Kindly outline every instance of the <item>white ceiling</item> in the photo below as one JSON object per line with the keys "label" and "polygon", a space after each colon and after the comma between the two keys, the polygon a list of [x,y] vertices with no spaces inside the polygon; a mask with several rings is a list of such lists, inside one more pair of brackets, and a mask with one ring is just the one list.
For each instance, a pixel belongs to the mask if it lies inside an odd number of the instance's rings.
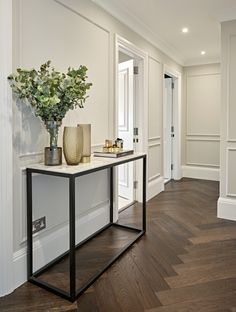
{"label": "white ceiling", "polygon": [[[183,66],[220,62],[220,21],[236,19],[236,0],[91,0],[101,6],[110,13],[151,42]],[[184,34],[180,31],[184,27],[189,27],[189,33]],[[203,50],[207,53],[203,56],[199,53]]]}

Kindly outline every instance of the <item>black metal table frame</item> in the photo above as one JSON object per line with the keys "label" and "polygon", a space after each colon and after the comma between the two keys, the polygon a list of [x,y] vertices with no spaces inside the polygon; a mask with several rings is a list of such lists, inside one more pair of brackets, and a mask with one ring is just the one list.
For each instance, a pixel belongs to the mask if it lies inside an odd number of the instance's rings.
{"label": "black metal table frame", "polygon": [[[98,168],[93,168],[83,172],[74,173],[74,174],[49,171],[41,169],[28,168],[26,169],[27,175],[27,273],[28,281],[54,293],[72,302],[88,288],[97,278],[103,274],[105,270],[109,267],[132,245],[145,233],[146,229],[146,159],[146,154],[142,155],[138,155],[130,159],[122,159],[118,162],[104,165]],[[33,206],[32,197],[32,173],[64,177],[69,178],[69,250],[53,260],[35,272],[33,274],[33,247],[32,218],[32,210]],[[75,178],[105,169],[110,169],[110,222],[105,226],[93,234],[83,241],[76,245],[75,240]],[[115,166],[134,161],[139,159],[143,159],[142,178],[142,185],[143,189],[142,200],[142,229],[132,227],[115,223],[113,221],[113,190],[114,186],[113,175],[113,170]],[[105,266],[90,278],[83,286],[76,290],[76,249],[78,248],[111,226],[114,226],[123,228],[137,232],[137,235],[127,244],[121,249],[119,253],[112,258],[110,260]],[[54,265],[67,255],[69,255],[69,261],[70,287],[69,292],[60,289],[38,278],[41,274]]]}

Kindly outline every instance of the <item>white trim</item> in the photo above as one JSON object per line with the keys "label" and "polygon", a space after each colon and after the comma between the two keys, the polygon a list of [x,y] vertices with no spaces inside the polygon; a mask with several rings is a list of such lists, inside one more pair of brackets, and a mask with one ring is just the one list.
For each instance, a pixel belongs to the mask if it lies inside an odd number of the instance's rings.
{"label": "white trim", "polygon": [[148,181],[149,183],[154,180],[160,177],[162,175],[159,173],[153,176],[148,178]]}
{"label": "white trim", "polygon": [[[140,98],[144,100],[139,102],[139,113],[140,119],[138,122],[140,130],[143,130],[139,134],[139,141],[143,143],[140,146],[138,151],[147,152],[148,132],[148,54],[144,51],[140,49],[135,45],[117,34],[115,36],[116,45],[115,43],[115,49],[116,53],[115,58],[115,83],[116,87],[115,94],[116,104],[115,113],[114,132],[117,137],[118,128],[118,91],[117,93],[118,87],[118,58],[119,60],[118,52],[121,47],[123,50],[141,58],[143,62],[143,67],[142,71],[143,73],[142,78],[143,86],[143,90],[140,90]],[[142,101],[142,106],[141,104]]]}
{"label": "white trim", "polygon": [[222,74],[219,72],[215,72],[217,73],[209,73],[195,74],[191,74],[187,73],[187,78],[191,77],[195,77],[210,76],[218,75]]}
{"label": "white trim", "polygon": [[226,99],[227,103],[226,106],[227,112],[227,122],[226,120],[227,126],[227,142],[236,142],[236,138],[230,138],[229,128],[230,122],[229,123],[230,107],[230,91],[231,93],[230,86],[230,76],[231,52],[231,39],[232,37],[236,37],[236,35],[231,34],[231,35],[228,36],[228,49],[227,68],[226,79],[227,79],[226,83],[227,89]]}
{"label": "white trim", "polygon": [[21,159],[31,157],[43,156],[44,154],[44,152],[29,152],[31,153],[20,154],[19,158]]}
{"label": "white trim", "polygon": [[198,138],[196,137],[192,138],[186,137],[186,141],[190,141],[205,142],[203,141],[210,142],[220,142],[220,137],[219,139],[213,138]]}
{"label": "white trim", "polygon": [[[173,142],[173,164],[174,168],[172,173],[173,177],[173,179],[178,180],[182,178],[181,161],[181,119],[182,109],[181,105],[182,101],[182,96],[181,94],[182,90],[182,86],[181,73],[164,64],[163,73],[163,82],[164,80],[164,74],[168,74],[170,76],[174,79],[175,88],[173,90],[173,124],[175,131],[175,136]],[[163,151],[163,162],[164,160],[164,149]],[[164,91],[164,82],[163,84],[163,93]],[[163,106],[164,104],[164,96],[163,98]],[[163,132],[164,134],[164,130],[163,128]],[[163,166],[164,168],[164,163]]]}
{"label": "white trim", "polygon": [[210,180],[215,181],[219,181],[220,168],[213,168],[201,166],[182,166],[182,171],[183,177],[193,178],[198,179]]}
{"label": "white trim", "polygon": [[160,146],[161,144],[161,142],[158,142],[150,144],[148,146],[149,149],[153,147]]}
{"label": "white trim", "polygon": [[161,136],[155,136],[157,137],[152,137],[148,138],[148,141],[161,140]]}
{"label": "white trim", "polygon": [[68,5],[63,2],[62,2],[59,0],[52,0],[55,2],[59,5],[60,5],[65,8],[77,15],[81,17],[85,20],[89,22],[102,30],[108,33],[109,35],[111,31],[106,28],[97,23],[93,20],[89,18],[88,17],[77,10],[73,8],[73,7],[68,4]]}
{"label": "white trim", "polygon": [[236,197],[236,194],[235,193],[231,193],[227,190],[229,190],[229,152],[232,151],[236,151],[236,148],[228,147],[226,149],[226,196],[235,197]]}
{"label": "white trim", "polygon": [[236,18],[236,6],[232,7],[229,7],[213,12],[213,15],[217,18],[219,22],[223,22],[235,20]]}
{"label": "white trim", "polygon": [[187,67],[199,65],[201,66],[202,65],[209,65],[217,63],[220,63],[221,61],[220,56],[213,56],[211,57],[206,58],[208,59],[204,59],[204,61],[200,59],[198,59],[187,61],[184,62],[184,67]]}
{"label": "white trim", "polygon": [[129,10],[125,7],[123,2],[122,4],[117,1],[116,2],[108,0],[91,0],[95,3],[101,7],[124,24],[144,38],[153,45],[159,49],[176,62],[181,65],[184,65],[184,61],[182,57],[176,49],[170,44],[164,40],[155,32],[139,19]]}
{"label": "white trim", "polygon": [[187,162],[186,165],[195,166],[202,167],[215,168],[219,168],[219,165],[206,163],[189,162]]}
{"label": "white trim", "polygon": [[0,140],[1,144],[0,165],[0,229],[0,297],[11,293],[14,289],[13,258],[13,186],[12,182],[13,174],[13,165],[12,136],[13,132],[12,125],[12,94],[6,77],[12,72],[12,1],[6,0],[0,0],[0,57],[1,61],[0,84]]}
{"label": "white trim", "polygon": [[[138,114],[139,118],[137,122],[140,130],[139,133],[139,144],[137,144],[137,152],[148,152],[148,54],[132,43],[126,39],[115,33],[115,97],[115,110],[114,133],[117,138],[118,130],[118,75],[119,69],[118,71],[119,56],[118,54],[120,49],[125,52],[133,56],[141,59],[140,74],[141,83],[139,84],[144,87],[139,89],[139,98],[143,100],[138,101],[138,106],[137,108],[139,112]],[[143,181],[141,180],[142,172],[142,167],[138,161],[136,164],[136,177],[138,181]],[[142,201],[142,193],[141,184],[143,183],[138,183],[138,188],[136,191],[136,200],[140,202]],[[115,204],[118,208],[118,197],[117,186],[115,187],[117,196],[114,196],[115,200]]]}
{"label": "white trim", "polygon": [[202,137],[220,137],[220,134],[210,134],[196,133],[187,133],[186,136],[192,136],[197,137],[195,136],[199,137],[197,136]]}
{"label": "white trim", "polygon": [[150,178],[151,179],[148,183],[147,194],[147,200],[149,200],[157,195],[163,191],[164,191],[164,178],[162,176],[158,175],[154,176],[156,177]]}
{"label": "white trim", "polygon": [[162,65],[162,62],[155,57],[154,57],[150,55],[148,56],[150,60],[151,58],[154,62],[155,61],[161,65]]}
{"label": "white trim", "polygon": [[217,205],[217,217],[220,218],[236,221],[236,199],[225,198],[223,197],[219,197]]}

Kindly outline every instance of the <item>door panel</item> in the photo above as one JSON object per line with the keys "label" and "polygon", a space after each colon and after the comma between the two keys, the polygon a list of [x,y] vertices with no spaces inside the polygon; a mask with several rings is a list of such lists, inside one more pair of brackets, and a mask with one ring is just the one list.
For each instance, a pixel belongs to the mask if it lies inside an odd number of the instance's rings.
{"label": "door panel", "polygon": [[[134,93],[133,60],[128,61],[119,64],[118,95],[119,100],[118,125],[118,132],[119,138],[123,139],[124,143],[124,149],[133,149],[133,130],[134,108]],[[128,164],[120,165],[118,172],[119,178],[118,191],[118,195],[129,200],[134,201],[133,180],[134,170],[133,163]]]}
{"label": "door panel", "polygon": [[164,149],[164,178],[170,180],[172,177],[171,165],[172,161],[172,140],[171,136],[172,116],[172,99],[173,101],[172,94],[172,79],[170,78],[165,78],[165,82],[164,103],[163,113],[164,127],[164,143],[163,141]]}

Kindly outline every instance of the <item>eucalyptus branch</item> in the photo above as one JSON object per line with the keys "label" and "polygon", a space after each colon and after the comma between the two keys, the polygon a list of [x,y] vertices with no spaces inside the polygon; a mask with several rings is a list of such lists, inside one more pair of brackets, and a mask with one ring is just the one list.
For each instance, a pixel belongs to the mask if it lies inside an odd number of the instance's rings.
{"label": "eucalyptus branch", "polygon": [[87,83],[87,67],[82,65],[77,69],[71,68],[69,67],[66,74],[57,71],[52,67],[50,69],[51,61],[48,61],[40,66],[39,70],[31,69],[33,70],[17,69],[17,73],[13,74],[8,77],[13,93],[20,99],[27,100],[34,109],[35,115],[40,117],[43,122],[49,121],[61,121],[69,110],[72,110],[78,107],[82,108],[87,98],[87,92],[93,84],[91,83]]}

